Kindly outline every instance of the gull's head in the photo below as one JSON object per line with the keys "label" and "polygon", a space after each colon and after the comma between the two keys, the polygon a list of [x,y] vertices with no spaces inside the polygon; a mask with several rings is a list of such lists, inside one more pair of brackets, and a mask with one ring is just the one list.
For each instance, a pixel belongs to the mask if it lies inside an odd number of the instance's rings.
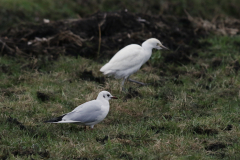
{"label": "gull's head", "polygon": [[101,91],[98,95],[97,99],[104,99],[109,101],[111,99],[119,99],[117,97],[110,95],[112,94],[107,91]]}
{"label": "gull's head", "polygon": [[143,41],[142,47],[145,48],[150,48],[148,47],[153,48],[160,50],[161,49],[165,49],[170,50],[168,48],[162,45],[162,44],[158,39],[154,38],[151,38],[149,39],[144,42]]}

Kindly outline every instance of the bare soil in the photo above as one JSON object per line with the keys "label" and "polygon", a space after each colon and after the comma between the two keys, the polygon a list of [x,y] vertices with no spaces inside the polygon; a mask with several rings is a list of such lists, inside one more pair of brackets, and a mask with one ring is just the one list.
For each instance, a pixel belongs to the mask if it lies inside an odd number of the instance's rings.
{"label": "bare soil", "polygon": [[[1,50],[0,54],[4,55],[5,54],[13,56],[21,55],[27,57],[34,57],[38,59],[43,59],[42,54],[49,60],[56,60],[61,55],[66,55],[79,56],[96,59],[103,59],[112,57],[118,50],[131,43],[140,44],[147,39],[153,37],[161,40],[163,44],[170,48],[173,52],[165,56],[165,62],[178,62],[180,61],[186,63],[191,61],[187,56],[191,54],[197,54],[191,51],[192,49],[201,47],[201,46],[210,44],[203,44],[199,42],[199,38],[207,36],[209,32],[206,30],[200,28],[196,29],[191,21],[186,17],[164,16],[152,16],[144,14],[134,14],[122,11],[124,12],[98,13],[83,19],[69,20],[65,20],[47,23],[35,24],[21,24],[16,27],[11,27],[0,35],[0,46]],[[2,70],[6,71],[6,67],[2,67]],[[101,44],[99,48],[99,43]]]}

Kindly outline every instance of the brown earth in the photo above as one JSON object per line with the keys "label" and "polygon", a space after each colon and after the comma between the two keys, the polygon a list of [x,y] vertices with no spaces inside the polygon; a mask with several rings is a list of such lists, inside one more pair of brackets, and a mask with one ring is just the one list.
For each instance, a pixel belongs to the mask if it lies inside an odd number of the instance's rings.
{"label": "brown earth", "polygon": [[[65,20],[53,22],[37,24],[21,24],[16,27],[11,27],[0,35],[0,55],[4,55],[29,57],[43,60],[44,59],[53,60],[57,59],[60,55],[68,55],[79,56],[96,59],[97,57],[101,62],[101,59],[112,57],[118,50],[131,43],[140,44],[148,38],[154,37],[162,41],[163,44],[171,49],[171,53],[164,56],[166,62],[176,62],[187,63],[191,61],[188,57],[189,54],[196,55],[192,50],[209,44],[201,44],[198,40],[202,37],[206,36],[211,32],[219,30],[218,24],[225,24],[228,28],[220,28],[224,34],[228,34],[229,28],[234,29],[234,34],[238,33],[239,25],[240,24],[238,20],[232,21],[222,21],[213,23],[209,22],[206,26],[206,21],[199,19],[195,19],[189,15],[185,17],[165,16],[152,16],[144,14],[134,14],[123,11],[122,12],[98,13],[83,19],[69,20]],[[36,66],[32,65],[33,69]],[[212,25],[216,26],[211,28]]]}

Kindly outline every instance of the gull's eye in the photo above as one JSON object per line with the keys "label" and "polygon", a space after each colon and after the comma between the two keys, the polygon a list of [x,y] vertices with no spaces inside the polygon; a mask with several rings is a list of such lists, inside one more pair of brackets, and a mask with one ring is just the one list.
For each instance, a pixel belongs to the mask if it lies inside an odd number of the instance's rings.
{"label": "gull's eye", "polygon": [[105,98],[105,95],[102,96]]}
{"label": "gull's eye", "polygon": [[107,94],[108,97],[111,95]]}

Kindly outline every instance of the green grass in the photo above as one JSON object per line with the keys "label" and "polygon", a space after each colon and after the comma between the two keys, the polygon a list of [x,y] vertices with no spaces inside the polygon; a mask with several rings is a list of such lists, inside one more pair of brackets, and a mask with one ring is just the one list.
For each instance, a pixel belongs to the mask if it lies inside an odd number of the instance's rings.
{"label": "green grass", "polygon": [[[0,155],[1,159],[57,159],[72,159],[76,158],[103,159],[229,159],[236,159],[240,158],[239,152],[240,148],[239,108],[240,100],[240,80],[236,66],[236,62],[240,59],[239,48],[240,37],[223,37],[215,36],[211,38],[201,40],[211,43],[210,47],[201,48],[197,51],[198,57],[192,57],[192,63],[171,63],[163,64],[165,51],[154,53],[148,65],[144,65],[132,78],[152,85],[139,87],[138,85],[128,82],[125,87],[131,87],[138,92],[138,96],[125,100],[126,94],[119,91],[120,81],[113,78],[106,78],[106,82],[102,84],[93,81],[81,80],[81,74],[84,70],[91,71],[95,77],[101,77],[99,70],[102,65],[94,61],[83,58],[62,57],[57,61],[46,66],[41,66],[41,70],[34,70],[30,68],[21,69],[23,62],[29,62],[20,58],[0,57],[0,69],[5,71],[0,73],[0,108],[1,112],[0,117],[1,121],[0,126]],[[82,126],[71,124],[46,124],[42,122],[70,111],[82,103],[96,98],[100,90],[107,90],[120,99],[110,101],[110,112],[103,122],[96,125],[93,131],[84,131]],[[49,96],[49,100],[43,101],[38,98],[37,92],[44,93]],[[19,124],[9,117],[14,118],[25,126]],[[217,58],[221,63],[215,63]]]}

